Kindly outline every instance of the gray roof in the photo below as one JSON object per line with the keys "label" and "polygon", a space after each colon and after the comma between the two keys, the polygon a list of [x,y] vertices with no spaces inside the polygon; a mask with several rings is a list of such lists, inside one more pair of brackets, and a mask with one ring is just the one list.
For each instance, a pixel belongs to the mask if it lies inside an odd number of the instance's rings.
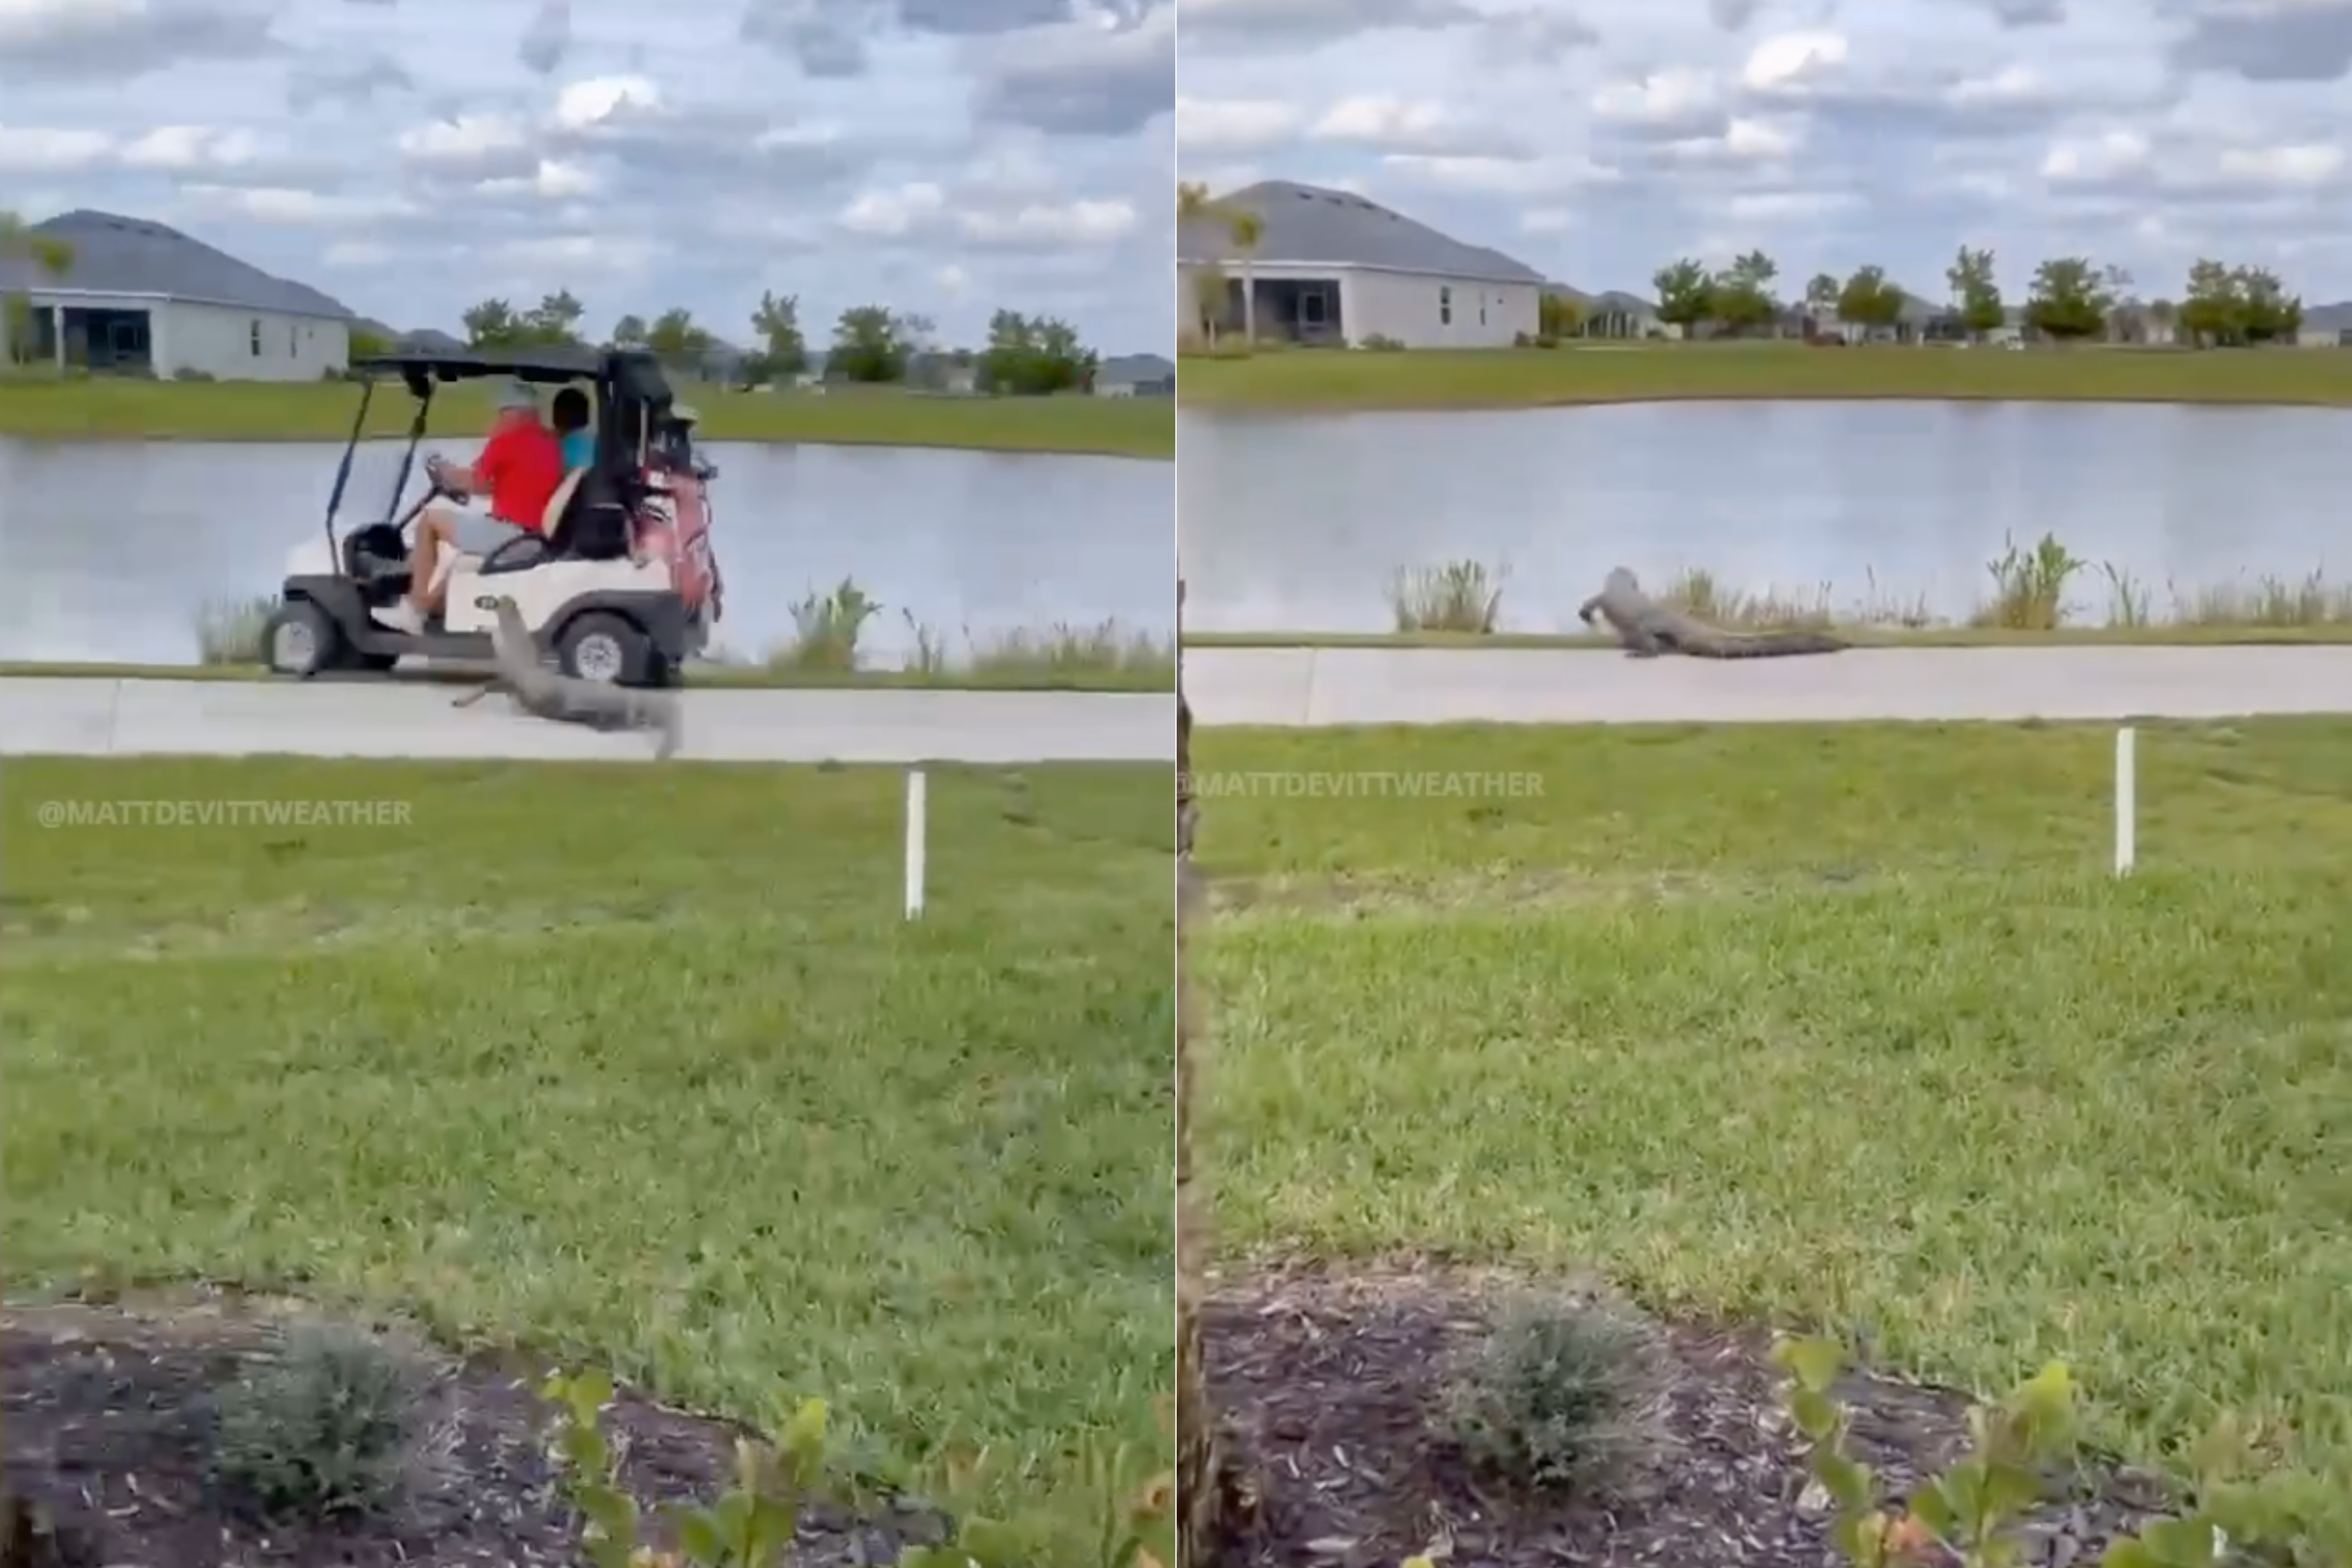
{"label": "gray roof", "polygon": [[1171,362],[1157,354],[1143,353],[1113,356],[1103,361],[1097,372],[1097,383],[1140,383],[1170,379],[1176,374],[1176,367]]}
{"label": "gray roof", "polygon": [[2352,301],[2306,307],[2302,323],[2304,331],[2337,331],[2352,327]]}
{"label": "gray roof", "polygon": [[[1353,194],[1283,181],[1269,181],[1213,199],[1214,207],[1252,211],[1261,217],[1264,232],[1253,256],[1266,262],[1351,265],[1438,276],[1536,284],[1544,282],[1539,273],[1498,251],[1461,242]],[[1212,216],[1187,221],[1180,226],[1180,260],[1192,263],[1238,263],[1227,226]]]}
{"label": "gray roof", "polygon": [[306,286],[277,278],[159,223],[89,210],[75,210],[33,226],[33,234],[69,242],[74,253],[70,271],[52,281],[31,261],[0,259],[0,288],[13,291],[49,289],[174,298],[269,312],[350,320],[353,313],[337,300]]}
{"label": "gray roof", "polygon": [[1611,289],[1593,294],[1564,283],[1549,282],[1545,285],[1545,293],[1569,300],[1587,315],[1615,313],[1632,316],[1653,314],[1656,308],[1654,302],[1628,291]]}
{"label": "gray roof", "polygon": [[401,352],[421,353],[437,353],[464,352],[467,346],[463,340],[439,329],[426,328],[398,335],[396,345]]}

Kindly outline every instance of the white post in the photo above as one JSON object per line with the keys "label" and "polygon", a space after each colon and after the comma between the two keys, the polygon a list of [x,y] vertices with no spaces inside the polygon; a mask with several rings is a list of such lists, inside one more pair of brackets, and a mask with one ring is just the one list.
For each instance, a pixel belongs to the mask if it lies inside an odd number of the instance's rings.
{"label": "white post", "polygon": [[2114,795],[2115,826],[2115,874],[2119,877],[2129,875],[2136,861],[2136,731],[2127,725],[2116,731]]}
{"label": "white post", "polygon": [[923,912],[925,899],[927,837],[927,784],[925,773],[920,768],[909,770],[907,781],[905,839],[905,918],[914,920]]}

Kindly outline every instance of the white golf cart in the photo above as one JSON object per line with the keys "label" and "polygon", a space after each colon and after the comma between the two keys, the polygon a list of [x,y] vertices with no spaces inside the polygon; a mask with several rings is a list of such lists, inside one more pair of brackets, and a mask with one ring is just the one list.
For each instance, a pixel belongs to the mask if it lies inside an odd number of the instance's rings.
{"label": "white golf cart", "polygon": [[[315,541],[290,554],[281,603],[265,634],[270,668],[287,677],[390,671],[402,656],[470,661],[493,658],[490,632],[499,598],[511,596],[540,647],[573,678],[635,686],[674,685],[685,661],[706,646],[719,610],[707,487],[717,472],[693,455],[690,412],[676,408],[659,363],[644,352],[537,350],[511,353],[407,353],[356,362],[364,378],[362,400],[327,509],[323,548]],[[381,625],[373,615],[408,593],[415,520],[442,492],[433,485],[405,513],[399,510],[438,384],[494,377],[542,385],[586,383],[594,405],[595,461],[568,476],[549,507],[541,531],[510,541],[488,557],[445,552],[438,569],[447,576],[445,614],[417,633]],[[370,404],[381,374],[397,374],[417,403],[385,518],[337,537],[337,522]]]}

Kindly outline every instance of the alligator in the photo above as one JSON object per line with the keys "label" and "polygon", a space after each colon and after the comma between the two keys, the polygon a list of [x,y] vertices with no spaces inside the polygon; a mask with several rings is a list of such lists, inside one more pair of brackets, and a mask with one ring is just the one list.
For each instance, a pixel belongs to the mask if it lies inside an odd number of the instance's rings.
{"label": "alligator", "polygon": [[1632,573],[1622,567],[1611,571],[1601,592],[1580,606],[1579,618],[1591,626],[1597,616],[1607,621],[1629,656],[1652,658],[1669,652],[1699,658],[1732,659],[1831,653],[1846,649],[1853,645],[1823,633],[1797,630],[1737,634],[1713,626],[1645,595]]}
{"label": "alligator", "polygon": [[468,706],[497,691],[509,696],[517,709],[538,718],[586,724],[603,731],[649,729],[656,731],[656,757],[666,760],[674,754],[682,740],[682,707],[674,692],[636,689],[565,677],[555,671],[540,653],[513,598],[501,596],[496,605],[492,639],[499,668],[498,679],[457,701],[454,706]]}

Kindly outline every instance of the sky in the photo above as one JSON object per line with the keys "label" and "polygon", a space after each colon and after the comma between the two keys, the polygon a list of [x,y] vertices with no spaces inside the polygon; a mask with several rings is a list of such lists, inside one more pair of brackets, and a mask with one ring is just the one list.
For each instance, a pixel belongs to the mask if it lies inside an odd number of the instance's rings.
{"label": "sky", "polygon": [[2040,259],[2071,254],[2125,268],[2138,297],[2179,299],[2189,265],[2200,257],[2271,268],[2311,306],[2352,296],[2352,0],[1180,0],[1180,174],[1222,193],[1263,177],[1345,188],[1587,291],[1616,288],[1652,297],[1659,268],[1685,255],[1717,265],[1759,247],[1778,263],[1782,298],[1801,297],[1806,279],[1874,264],[1931,301],[1949,297],[1945,275],[1961,244],[1991,248],[2008,298],[2021,299]]}
{"label": "sky", "polygon": [[681,304],[723,339],[745,344],[761,290],[796,296],[811,344],[822,346],[843,309],[874,302],[932,317],[945,343],[977,343],[996,308],[1062,316],[1101,353],[1166,352],[1172,343],[1173,14],[1165,0],[0,0],[0,205],[35,218],[81,206],[155,219],[401,330],[456,327],[462,310],[492,296],[523,308],[562,288],[583,300],[590,331]]}

